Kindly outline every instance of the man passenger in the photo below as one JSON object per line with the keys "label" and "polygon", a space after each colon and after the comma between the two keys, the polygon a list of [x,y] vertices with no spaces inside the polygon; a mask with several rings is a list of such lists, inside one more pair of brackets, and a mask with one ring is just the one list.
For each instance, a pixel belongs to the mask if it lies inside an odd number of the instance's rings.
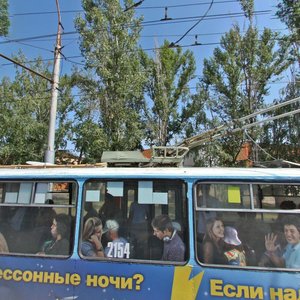
{"label": "man passenger", "polygon": [[185,258],[185,246],[183,242],[177,232],[174,228],[172,222],[169,217],[170,216],[164,215],[159,215],[153,219],[151,224],[153,228],[153,233],[156,237],[164,242],[163,254],[161,259],[165,261],[174,261],[183,262]]}
{"label": "man passenger", "polygon": [[288,216],[283,220],[284,228],[284,234],[287,244],[281,257],[278,253],[280,245],[277,241],[277,235],[272,233],[267,235],[265,238],[266,254],[270,259],[275,266],[277,267],[296,268],[300,268],[300,222],[298,216]]}
{"label": "man passenger", "polygon": [[129,258],[130,256],[130,246],[126,239],[122,237],[120,237],[118,232],[119,228],[119,223],[115,220],[107,220],[103,231],[106,235],[108,242],[107,247],[105,247],[105,255],[106,257],[119,258]]}

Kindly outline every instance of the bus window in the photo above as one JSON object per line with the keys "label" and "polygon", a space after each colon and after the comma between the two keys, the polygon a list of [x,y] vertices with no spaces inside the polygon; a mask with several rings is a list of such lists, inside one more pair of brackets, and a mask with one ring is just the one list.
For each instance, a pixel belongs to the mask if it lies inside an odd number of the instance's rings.
{"label": "bus window", "polygon": [[227,207],[236,208],[250,208],[250,192],[249,185],[241,184],[230,184],[232,185],[224,184],[198,184],[196,190],[197,207],[210,208],[229,208]]}
{"label": "bus window", "polygon": [[196,229],[196,245],[197,257],[200,263],[215,265],[224,265],[242,267],[252,266],[271,268],[279,268],[300,269],[300,224],[299,215],[296,210],[299,200],[298,185],[260,184],[202,183],[195,185]]}
{"label": "bus window", "polygon": [[[33,182],[24,181],[20,182],[0,182],[0,226],[3,237],[7,245],[7,250],[10,254],[49,255],[59,255],[70,256],[73,232],[73,219],[75,215],[76,184],[69,182]],[[61,239],[64,242],[57,242]]]}
{"label": "bus window", "polygon": [[[84,208],[82,212],[82,227],[80,253],[83,258],[123,259],[154,260],[161,260],[178,262],[177,258],[172,259],[172,256],[164,256],[164,248],[166,252],[167,238],[171,246],[177,239],[183,254],[181,262],[185,261],[187,251],[185,251],[187,243],[187,216],[185,184],[181,181],[175,180],[126,180],[120,181],[100,180],[91,180],[86,182],[84,189]],[[155,230],[152,225],[153,220],[159,216],[164,216],[164,222],[169,224],[163,235],[170,236],[165,238],[159,234],[155,235]],[[90,210],[85,209],[88,206]]]}
{"label": "bus window", "polygon": [[255,207],[259,208],[268,209],[285,209],[283,210],[300,208],[300,185],[293,185],[271,184],[254,184],[253,187],[254,199]]}

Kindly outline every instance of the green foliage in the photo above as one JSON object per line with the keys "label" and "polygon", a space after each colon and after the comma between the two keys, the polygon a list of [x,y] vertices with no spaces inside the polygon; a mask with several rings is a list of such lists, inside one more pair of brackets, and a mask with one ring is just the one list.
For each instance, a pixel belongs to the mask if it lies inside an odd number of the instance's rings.
{"label": "green foliage", "polygon": [[[43,161],[45,148],[46,149],[48,130],[51,93],[51,87],[49,82],[19,67],[18,66],[14,80],[12,81],[7,78],[3,78],[0,84],[0,92],[1,96],[0,109],[1,113],[0,130],[0,164],[24,164],[27,160]],[[62,145],[65,134],[65,127],[67,123],[66,116],[67,107],[71,100],[68,91],[64,89],[62,84],[61,88],[62,92],[58,105],[58,117],[60,120],[60,125],[58,131],[57,145]],[[40,58],[29,66],[48,77],[52,77],[49,69],[50,65],[45,65]],[[25,62],[25,57],[20,53],[15,59],[21,62]]]}
{"label": "green foliage", "polygon": [[299,43],[300,39],[300,2],[297,0],[282,0],[277,6],[278,10],[276,14],[281,20],[282,22],[286,24],[289,30],[289,34],[283,37],[283,41],[285,45],[289,50],[291,55],[291,59],[297,64],[299,69],[300,63]]}
{"label": "green foliage", "polygon": [[9,31],[10,22],[8,12],[8,0],[0,0],[0,36],[7,36]]}
{"label": "green foliage", "polygon": [[150,144],[161,145],[167,145],[171,139],[182,133],[187,121],[191,114],[190,94],[188,84],[194,77],[195,69],[195,60],[191,51],[182,52],[181,48],[173,49],[169,48],[169,43],[165,41],[164,45],[158,50],[154,59],[148,58],[146,64],[148,67],[149,80],[146,89],[148,95],[150,99],[148,105],[145,110],[145,117],[147,125],[147,142]]}
{"label": "green foliage", "polygon": [[[260,138],[260,142],[262,146],[266,151],[265,153],[261,151],[259,153],[259,160],[263,161],[265,160],[269,160],[273,157],[286,160],[299,162],[300,136],[300,114],[299,113],[287,117],[272,121],[264,126],[264,131]],[[300,79],[299,75],[295,75],[289,84],[281,92],[280,98],[274,100],[273,104],[277,104],[300,97]],[[270,111],[267,115],[271,117],[277,115],[300,109],[300,105],[299,101],[289,105],[279,108],[275,111]]]}
{"label": "green foliage", "polygon": [[[204,60],[203,79],[199,86],[199,94],[198,101],[206,104],[206,109],[212,113],[212,119],[217,118],[221,124],[231,123],[235,124],[229,128],[241,127],[236,120],[257,110],[264,106],[264,98],[268,93],[268,83],[288,67],[289,63],[286,59],[285,54],[281,49],[275,50],[275,42],[276,34],[267,29],[259,36],[257,29],[250,26],[243,36],[238,26],[235,26],[221,38],[221,47],[215,49],[212,58]],[[237,156],[243,141],[243,134],[230,134],[220,139],[223,149],[220,153],[226,153],[219,158],[223,165],[235,165]],[[251,134],[254,139],[258,136],[259,132],[252,129]],[[249,121],[254,122],[255,118]]]}
{"label": "green foliage", "polygon": [[245,15],[248,19],[252,20],[254,8],[254,0],[239,0],[240,2]]}
{"label": "green foliage", "polygon": [[[77,29],[80,34],[80,49],[86,61],[84,70],[77,70],[73,77],[73,84],[79,88],[83,96],[79,101],[81,107],[76,116],[78,122],[74,128],[76,150],[83,151],[83,156],[98,159],[99,155],[93,155],[104,150],[131,150],[139,148],[143,135],[143,125],[141,121],[140,111],[143,106],[143,86],[146,79],[141,63],[141,55],[138,43],[140,28],[140,19],[134,19],[134,9],[124,12],[118,0],[83,0],[82,3],[85,14],[84,18],[78,17],[75,23]],[[92,122],[93,126],[97,133],[91,147],[90,135],[85,138],[79,128],[86,127],[82,122]],[[133,1],[124,1],[127,7],[131,5]]]}
{"label": "green foliage", "polygon": [[277,6],[278,10],[276,14],[281,20],[281,21],[285,23],[291,32],[295,34],[296,41],[299,43],[300,31],[300,2],[297,0],[281,0],[278,4]]}

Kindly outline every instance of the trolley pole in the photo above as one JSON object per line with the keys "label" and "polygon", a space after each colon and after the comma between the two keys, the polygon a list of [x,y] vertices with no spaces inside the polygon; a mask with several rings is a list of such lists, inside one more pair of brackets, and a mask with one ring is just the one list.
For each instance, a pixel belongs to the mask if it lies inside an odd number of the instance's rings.
{"label": "trolley pole", "polygon": [[57,11],[58,15],[58,27],[56,43],[54,54],[53,78],[51,94],[51,101],[50,116],[48,132],[48,142],[47,149],[45,152],[45,162],[48,163],[54,164],[55,160],[55,149],[54,151],[55,143],[56,117],[57,111],[58,88],[59,84],[60,63],[61,61],[61,27],[62,29],[60,12],[58,0],[56,0]]}

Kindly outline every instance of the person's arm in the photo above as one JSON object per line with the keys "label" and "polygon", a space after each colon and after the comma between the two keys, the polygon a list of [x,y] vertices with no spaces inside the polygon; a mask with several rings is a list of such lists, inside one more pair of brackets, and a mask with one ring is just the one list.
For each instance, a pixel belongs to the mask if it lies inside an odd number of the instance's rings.
{"label": "person's arm", "polygon": [[205,242],[203,246],[203,253],[204,263],[210,264],[213,263],[213,246],[211,242]]}
{"label": "person's arm", "polygon": [[101,242],[96,235],[92,235],[90,239],[90,240],[93,244],[95,248],[95,254],[92,256],[103,257],[104,257],[104,250]]}
{"label": "person's arm", "polygon": [[104,257],[105,255],[104,254],[104,250],[102,246],[101,248],[97,249],[96,250],[96,256],[99,257]]}
{"label": "person's arm", "polygon": [[273,264],[277,267],[285,267],[285,262],[284,258],[277,255],[277,249],[279,249],[280,245],[278,244],[276,245],[275,243],[277,239],[277,235],[276,235],[272,233],[271,234],[267,234],[265,237],[265,246],[267,251],[266,254],[269,257]]}

